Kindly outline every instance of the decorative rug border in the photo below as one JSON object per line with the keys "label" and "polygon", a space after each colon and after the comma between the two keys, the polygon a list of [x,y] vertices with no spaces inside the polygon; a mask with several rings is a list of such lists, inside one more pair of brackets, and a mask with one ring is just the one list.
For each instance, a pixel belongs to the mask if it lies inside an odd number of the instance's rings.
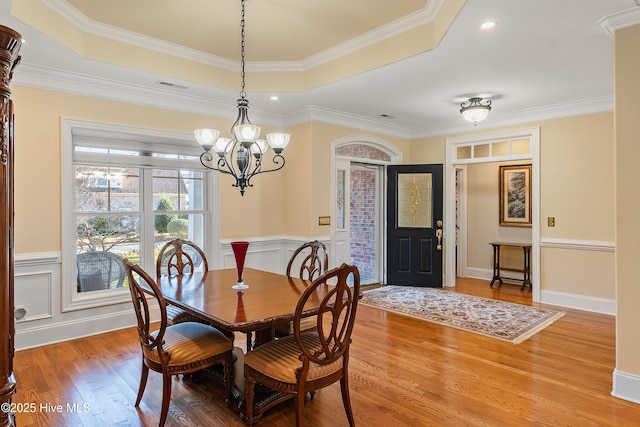
{"label": "decorative rug border", "polygon": [[439,321],[439,320],[406,312],[399,309],[395,309],[366,302],[364,298],[358,303],[366,306],[385,311],[387,311],[414,318],[420,320],[454,328],[460,330],[477,334],[515,344],[520,344],[555,322],[559,319],[565,316],[565,312],[504,301],[464,294],[445,290],[438,288],[432,288],[410,287],[391,285],[381,287],[369,290],[363,291],[363,295],[371,293],[379,292],[384,289],[395,288],[424,289],[429,289],[456,295],[471,299],[486,301],[507,306],[516,306],[530,308],[554,314],[538,321],[537,323],[533,323],[530,329],[528,329],[514,338],[507,338],[487,333],[480,330],[474,330],[445,321]]}

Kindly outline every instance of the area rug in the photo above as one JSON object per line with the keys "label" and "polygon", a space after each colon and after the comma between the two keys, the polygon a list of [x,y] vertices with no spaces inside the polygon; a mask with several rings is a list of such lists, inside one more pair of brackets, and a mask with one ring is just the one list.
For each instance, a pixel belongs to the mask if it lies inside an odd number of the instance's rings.
{"label": "area rug", "polygon": [[467,295],[435,288],[411,287],[390,285],[364,292],[360,304],[394,312],[502,340],[517,344],[524,341],[565,315],[563,312]]}

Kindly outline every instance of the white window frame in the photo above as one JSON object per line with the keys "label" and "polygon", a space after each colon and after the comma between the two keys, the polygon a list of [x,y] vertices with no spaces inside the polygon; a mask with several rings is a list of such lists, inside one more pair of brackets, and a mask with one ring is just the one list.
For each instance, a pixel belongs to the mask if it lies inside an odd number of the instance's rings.
{"label": "white window frame", "polygon": [[[61,311],[65,312],[130,302],[130,294],[127,288],[87,292],[77,292],[76,265],[75,182],[74,169],[74,135],[81,135],[83,139],[95,141],[96,145],[104,147],[130,149],[132,144],[153,147],[153,152],[162,152],[175,153],[177,148],[186,155],[199,156],[201,150],[191,134],[162,131],[69,119],[62,119],[61,127],[62,205],[62,241],[61,260],[62,290]],[[168,169],[186,169],[204,172],[205,216],[205,254],[210,261],[210,268],[218,268],[217,257],[212,256],[219,247],[219,193],[218,176],[207,169],[197,160],[188,160],[142,156],[126,158],[126,165],[133,167],[141,167],[141,179],[143,173],[151,173],[149,168]],[[144,270],[151,271],[154,267],[154,260],[149,255],[140,261]],[[83,163],[91,158],[91,153],[77,153],[76,158]],[[140,206],[144,213],[150,206]],[[144,197],[145,203],[149,204],[150,197]],[[141,182],[140,193],[146,191]],[[108,161],[100,164],[106,166],[110,165]],[[143,236],[148,230],[140,230]],[[118,167],[124,163],[116,162]]]}

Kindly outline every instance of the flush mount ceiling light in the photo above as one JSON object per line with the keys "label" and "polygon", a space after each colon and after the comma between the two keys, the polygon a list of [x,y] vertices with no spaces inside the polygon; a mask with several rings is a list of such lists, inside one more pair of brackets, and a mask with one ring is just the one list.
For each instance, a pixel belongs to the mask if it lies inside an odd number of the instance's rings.
{"label": "flush mount ceiling light", "polygon": [[487,99],[486,104],[481,104],[482,98],[477,97],[473,97],[468,100],[469,104],[465,106],[465,102],[461,103],[461,107],[460,112],[465,120],[474,124],[475,125],[485,119],[491,109],[491,101]]}
{"label": "flush mount ceiling light", "polygon": [[[233,187],[239,187],[242,196],[246,187],[251,187],[251,178],[258,174],[277,171],[284,167],[285,160],[281,153],[289,143],[290,135],[285,133],[271,133],[266,135],[266,140],[260,138],[260,127],[251,124],[248,117],[248,103],[245,90],[245,0],[241,0],[241,84],[240,99],[237,100],[238,116],[231,128],[231,138],[220,137],[220,131],[213,129],[198,129],[194,131],[195,138],[204,150],[200,157],[200,161],[206,168],[234,176],[235,182]],[[262,169],[263,158],[270,146],[274,153],[272,161],[275,166],[271,169]],[[216,162],[212,151],[216,153],[218,157]]]}

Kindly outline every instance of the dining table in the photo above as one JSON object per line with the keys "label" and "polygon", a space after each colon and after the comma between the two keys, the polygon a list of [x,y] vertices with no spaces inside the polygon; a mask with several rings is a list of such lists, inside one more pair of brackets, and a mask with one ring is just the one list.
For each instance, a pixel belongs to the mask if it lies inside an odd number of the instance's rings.
{"label": "dining table", "polygon": [[[248,288],[239,291],[231,287],[236,284],[237,272],[235,268],[204,271],[181,276],[166,276],[161,278],[158,284],[167,303],[178,307],[221,330],[228,333],[247,333],[247,352],[275,338],[274,327],[279,324],[293,321],[295,309],[301,294],[310,282],[280,274],[249,268],[244,268],[243,279]],[[244,372],[243,365],[244,355],[237,347],[235,353],[233,391],[235,408],[240,412],[240,416],[244,418]],[[260,415],[269,408],[282,401],[293,397],[293,395],[279,394],[257,386],[256,401],[253,414]],[[326,284],[318,287],[317,292],[309,300],[303,311],[303,316],[311,316],[317,314],[320,302],[332,286]],[[251,341],[252,334],[256,338]]]}

